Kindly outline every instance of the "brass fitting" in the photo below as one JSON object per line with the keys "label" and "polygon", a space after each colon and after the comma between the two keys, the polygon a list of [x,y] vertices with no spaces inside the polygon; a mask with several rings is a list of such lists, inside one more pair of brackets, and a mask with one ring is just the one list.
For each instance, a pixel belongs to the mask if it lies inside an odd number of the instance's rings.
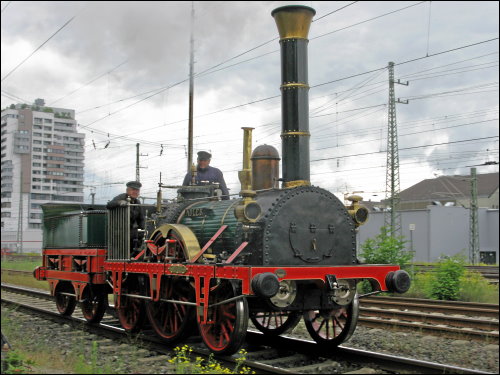
{"label": "brass fitting", "polygon": [[157,213],[161,213],[162,207],[162,193],[161,186],[159,186],[159,189],[157,193],[157,202],[156,209]]}
{"label": "brass fitting", "polygon": [[353,203],[348,207],[348,212],[351,216],[355,222],[355,226],[358,227],[366,223],[369,216],[369,212],[367,208],[359,203],[363,198],[358,195],[351,195],[346,199]]}
{"label": "brass fitting", "polygon": [[255,222],[260,217],[261,211],[261,207],[255,200],[256,193],[252,188],[252,174],[251,159],[250,159],[252,148],[252,130],[255,128],[243,127],[244,132],[243,149],[243,169],[238,174],[241,185],[240,195],[243,199],[235,208],[234,214],[239,221],[246,222]]}
{"label": "brass fitting", "polygon": [[196,165],[193,163],[191,166],[191,185],[196,185],[197,169]]}

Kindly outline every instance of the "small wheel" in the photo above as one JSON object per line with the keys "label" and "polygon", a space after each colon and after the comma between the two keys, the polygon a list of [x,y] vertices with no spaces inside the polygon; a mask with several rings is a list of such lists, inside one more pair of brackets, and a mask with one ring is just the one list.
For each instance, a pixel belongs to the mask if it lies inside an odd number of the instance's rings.
{"label": "small wheel", "polygon": [[263,312],[250,313],[250,319],[258,330],[266,334],[277,336],[289,332],[297,325],[301,318],[300,312],[294,311],[290,312],[280,311],[267,311]]}
{"label": "small wheel", "polygon": [[349,305],[330,310],[313,310],[305,311],[303,315],[306,327],[310,335],[316,342],[324,346],[335,347],[339,345],[350,338],[356,328],[359,312],[359,302],[357,294]]}
{"label": "small wheel", "polygon": [[75,293],[74,289],[72,285],[67,283],[61,283],[57,285],[55,295],[56,306],[58,310],[61,315],[70,316],[74,311],[76,304],[76,300],[75,296],[69,296],[64,293],[74,294]]}
{"label": "small wheel", "polygon": [[[248,324],[249,315],[247,302],[245,298],[240,298],[233,301],[208,308],[208,319],[206,324],[199,323],[200,333],[204,342],[211,351],[217,354],[229,355],[234,353],[240,348],[244,341]],[[212,305],[237,296],[235,285],[228,280],[224,280],[217,285],[213,279],[210,288],[209,304]]]}
{"label": "small wheel", "polygon": [[105,313],[108,306],[108,295],[101,290],[93,290],[89,285],[84,289],[83,296],[83,300],[81,304],[82,313],[85,319],[90,323],[97,323],[101,321]]}
{"label": "small wheel", "polygon": [[[187,337],[192,333],[195,321],[195,309],[191,306],[162,301],[155,302],[146,302],[146,309],[149,320],[154,330],[165,342],[169,344],[177,342]],[[187,302],[193,302],[195,299],[194,290],[190,284],[183,280],[175,280],[171,278],[164,277],[161,282],[160,299],[167,300],[175,300]]]}
{"label": "small wheel", "polygon": [[127,296],[121,295],[121,307],[117,309],[117,314],[120,322],[123,328],[128,332],[134,333],[139,331],[142,327],[145,320],[145,309],[144,304],[142,300],[137,298],[132,298]]}

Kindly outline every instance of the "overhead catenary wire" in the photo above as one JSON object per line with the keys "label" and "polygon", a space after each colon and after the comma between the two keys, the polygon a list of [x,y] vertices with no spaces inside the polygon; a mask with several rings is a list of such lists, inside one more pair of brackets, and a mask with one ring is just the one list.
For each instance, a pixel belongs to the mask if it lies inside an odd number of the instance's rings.
{"label": "overhead catenary wire", "polygon": [[73,19],[78,15],[74,15],[54,33],[38,47],[30,54],[23,60],[5,75],[1,80],[1,82],[2,82],[18,69],[25,62],[38,51],[56,35],[62,30],[70,23],[74,20]]}

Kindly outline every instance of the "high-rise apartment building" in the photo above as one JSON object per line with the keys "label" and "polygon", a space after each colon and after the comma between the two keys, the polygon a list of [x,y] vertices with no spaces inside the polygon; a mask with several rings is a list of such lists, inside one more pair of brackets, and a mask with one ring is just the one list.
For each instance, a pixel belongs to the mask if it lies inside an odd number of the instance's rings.
{"label": "high-rise apartment building", "polygon": [[68,203],[83,203],[84,133],[78,133],[74,110],[61,108],[45,107],[43,99],[37,99],[34,105],[17,104],[1,111],[1,226],[2,248],[16,251],[41,251],[42,229],[42,215],[41,204],[49,202]]}

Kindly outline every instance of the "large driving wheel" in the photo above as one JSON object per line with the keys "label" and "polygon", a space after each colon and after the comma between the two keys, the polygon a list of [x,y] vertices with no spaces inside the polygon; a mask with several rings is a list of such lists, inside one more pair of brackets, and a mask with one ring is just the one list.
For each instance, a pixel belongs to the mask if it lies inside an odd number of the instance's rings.
{"label": "large driving wheel", "polygon": [[313,310],[305,311],[303,316],[307,330],[313,339],[320,344],[324,346],[335,347],[350,338],[356,328],[359,312],[359,302],[357,294],[349,305],[329,310]]}
{"label": "large driving wheel", "polygon": [[290,312],[280,311],[266,311],[264,312],[255,312],[250,314],[250,318],[252,322],[258,330],[266,334],[277,336],[291,331],[297,325],[301,318],[301,313],[294,311]]}
{"label": "large driving wheel", "polygon": [[[208,308],[208,319],[206,324],[199,323],[200,333],[204,342],[211,351],[217,354],[222,354],[229,355],[235,353],[241,346],[244,341],[248,324],[249,314],[247,300],[243,297],[232,301]],[[218,285],[212,280],[210,289],[209,304],[213,305],[234,297],[237,295],[235,284],[227,280],[222,280]]]}
{"label": "large driving wheel", "polygon": [[83,299],[81,305],[82,313],[85,319],[90,323],[97,323],[101,321],[105,313],[108,306],[108,296],[103,289],[99,289],[97,288],[93,289],[88,285],[84,290],[83,295]]}
{"label": "large driving wheel", "polygon": [[58,310],[61,315],[70,316],[74,311],[76,304],[75,292],[73,286],[69,283],[63,283],[65,282],[57,284],[55,295],[56,306]]}
{"label": "large driving wheel", "polygon": [[117,314],[120,322],[123,328],[128,332],[134,333],[139,331],[142,327],[145,320],[145,309],[143,301],[140,299],[122,295],[121,298],[121,307],[117,309]]}
{"label": "large driving wheel", "polygon": [[148,302],[146,305],[147,314],[150,322],[156,333],[165,341],[170,344],[181,340],[187,337],[192,333],[195,326],[195,311],[193,306],[178,303],[168,302],[165,300],[171,300],[187,302],[195,302],[194,288],[185,280],[176,280],[172,278],[163,277],[161,282],[160,301],[156,302]]}

